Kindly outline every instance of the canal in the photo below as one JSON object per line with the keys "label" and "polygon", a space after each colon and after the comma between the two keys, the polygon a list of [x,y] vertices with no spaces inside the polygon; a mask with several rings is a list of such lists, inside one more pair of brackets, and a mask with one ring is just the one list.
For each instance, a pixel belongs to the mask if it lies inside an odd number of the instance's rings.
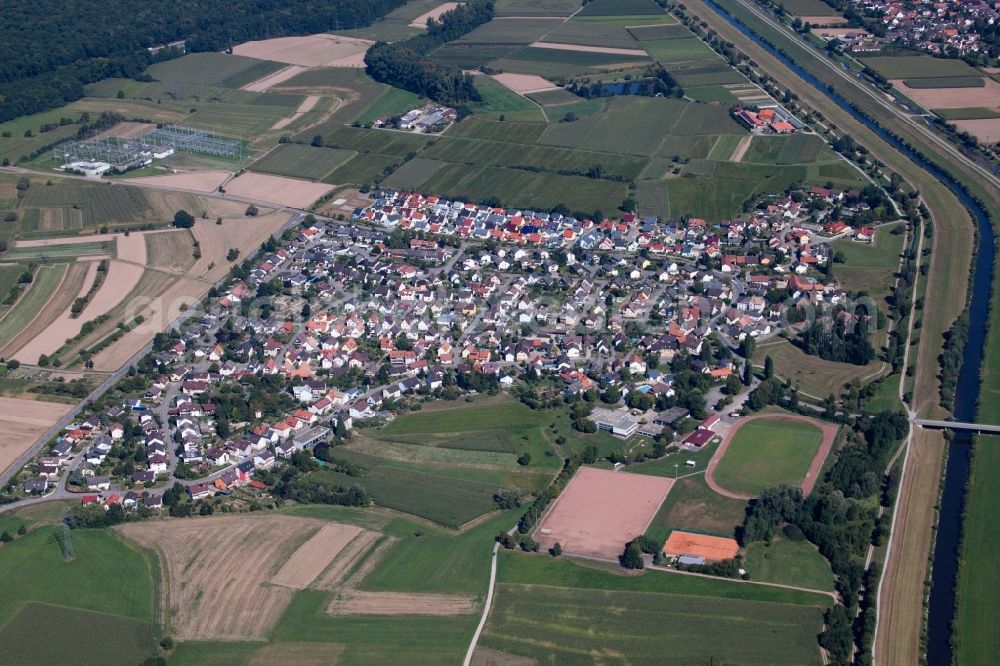
{"label": "canal", "polygon": [[[703,0],[709,7],[743,34],[780,61],[800,78],[814,87],[897,150],[949,188],[973,216],[978,234],[978,243],[972,280],[968,337],[956,390],[954,415],[957,420],[975,422],[980,388],[980,371],[983,360],[995,255],[995,237],[987,213],[951,176],[891,135],[880,125],[860,113],[843,97],[766,42],[745,24],[711,0]],[[963,497],[970,470],[969,434],[957,434],[950,445],[934,551],[932,580],[927,631],[927,663],[932,664],[952,664],[951,630],[955,609],[955,586],[957,578]]]}

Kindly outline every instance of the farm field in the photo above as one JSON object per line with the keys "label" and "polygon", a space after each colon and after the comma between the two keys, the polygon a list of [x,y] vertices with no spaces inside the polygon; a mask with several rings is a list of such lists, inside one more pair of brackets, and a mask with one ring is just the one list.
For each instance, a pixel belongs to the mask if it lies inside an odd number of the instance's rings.
{"label": "farm field", "polygon": [[981,72],[963,61],[955,59],[936,58],[922,55],[912,56],[885,56],[865,57],[861,59],[862,63],[870,67],[889,80],[897,79],[937,78],[946,77],[971,77],[982,76]]}
{"label": "farm field", "polygon": [[173,84],[177,82],[227,88],[238,88],[282,69],[281,64],[263,59],[209,52],[210,53],[191,53],[176,59],[154,64],[147,68],[146,72],[156,80]]}
{"label": "farm field", "polygon": [[[28,364],[39,363],[42,354],[49,354],[60,346],[66,338],[75,335],[83,321],[69,319],[69,309],[74,299],[87,291],[96,276],[96,266],[93,262],[87,263],[77,262],[68,265],[65,275],[50,297],[36,315],[0,352],[21,362]],[[86,281],[89,275],[91,282]]]}
{"label": "farm field", "polygon": [[[927,109],[938,109],[1000,106],[1000,83],[991,78],[984,79],[978,78],[982,85],[974,87],[955,85],[950,87],[943,84],[952,78],[959,84],[969,81],[969,77],[947,77],[943,79],[936,78],[916,79],[903,81],[894,79],[893,84],[905,95]],[[920,85],[924,82],[941,85]]]}
{"label": "farm field", "polygon": [[[337,553],[334,547],[346,545],[343,535],[357,535],[357,529],[287,516],[248,516],[217,517],[185,521],[131,523],[120,528],[122,534],[157,553],[169,590],[162,603],[170,602],[166,610],[173,635],[183,640],[262,638],[267,635],[295,594],[293,588],[308,585],[326,566],[311,555],[318,545],[309,539],[319,539],[319,549],[328,563]],[[243,566],[233,568],[230,557],[219,557],[226,552],[233,557],[238,553]],[[243,609],[241,613],[232,613],[232,605]],[[299,547],[308,549],[306,553],[298,554]]]}
{"label": "farm field", "polygon": [[[774,592],[788,592],[718,580],[698,579],[661,572],[649,572],[637,577],[625,577],[570,561],[503,553],[499,563],[497,597],[479,646],[542,661],[576,661],[594,654],[616,654],[636,663],[654,662],[668,654],[679,663],[700,663],[714,658],[723,662],[822,663],[814,635],[820,630],[823,596],[803,594],[789,597]],[[718,642],[718,635],[727,635],[729,640]],[[701,621],[689,622],[694,613]],[[609,615],[608,608],[621,609]],[[746,622],[753,616],[753,628]]]}
{"label": "farm field", "polygon": [[6,470],[25,451],[32,446],[37,438],[57,422],[63,416],[70,411],[70,406],[58,403],[0,397],[0,472]]}
{"label": "farm field", "polygon": [[65,275],[66,267],[59,265],[40,267],[35,273],[33,281],[21,295],[16,303],[0,320],[0,349],[9,344],[30,322],[50,299]]}
{"label": "farm field", "polygon": [[[35,603],[109,614],[150,623],[156,620],[153,579],[155,563],[140,549],[106,531],[81,530],[71,533],[76,558],[68,562],[64,561],[61,547],[52,537],[52,528],[39,528],[4,546],[0,551],[0,628],[15,619],[27,603]],[[91,633],[76,637],[88,643],[91,650],[102,645],[101,637]],[[47,632],[33,636],[38,641],[58,642],[57,638]],[[67,595],[67,590],[74,590],[73,594]]]}
{"label": "farm field", "polygon": [[650,60],[644,56],[601,53],[589,51],[531,47],[519,51],[491,63],[492,67],[508,72],[535,74],[548,78],[561,78],[585,75],[613,67],[641,67],[649,64]]}
{"label": "farm field", "polygon": [[332,189],[328,185],[285,177],[247,172],[231,181],[226,185],[226,193],[233,195],[268,201],[283,206],[306,208]]}
{"label": "farm field", "polygon": [[[156,627],[149,622],[113,615],[32,602],[25,605],[14,619],[0,630],[0,639],[3,643],[5,662],[23,664],[72,663],[84,666],[100,666],[119,660],[123,663],[139,663],[156,653]],[[58,627],[57,637],[54,641],[52,633],[44,628]]]}
{"label": "farm field", "polygon": [[568,16],[577,10],[581,5],[575,0],[498,0],[495,4],[495,15],[499,17],[544,16]]}
{"label": "farm field", "polygon": [[778,418],[759,418],[740,423],[734,433],[730,432],[731,441],[714,470],[708,472],[722,488],[738,494],[757,495],[764,489],[780,485],[798,485],[804,482],[811,463],[819,450],[823,435],[820,428],[804,421]]}
{"label": "farm field", "polygon": [[816,547],[804,540],[794,541],[778,537],[769,544],[762,542],[754,542],[747,547],[744,562],[752,580],[771,582],[796,586],[825,591],[834,591],[834,579],[829,562],[817,551]]}
{"label": "farm field", "polygon": [[837,17],[839,15],[835,9],[821,0],[789,0],[783,3],[785,11],[796,16],[819,17],[824,16]]}
{"label": "farm field", "polygon": [[[532,101],[513,91],[490,77],[476,77],[474,83],[476,88],[484,100],[475,106],[475,117],[489,118],[498,121],[502,115],[505,121],[516,122],[545,122],[544,113]],[[454,128],[449,131],[449,135],[453,133]]]}
{"label": "farm field", "polygon": [[281,144],[251,166],[254,171],[311,180],[322,180],[357,154],[353,151],[336,149],[318,148],[296,144]]}

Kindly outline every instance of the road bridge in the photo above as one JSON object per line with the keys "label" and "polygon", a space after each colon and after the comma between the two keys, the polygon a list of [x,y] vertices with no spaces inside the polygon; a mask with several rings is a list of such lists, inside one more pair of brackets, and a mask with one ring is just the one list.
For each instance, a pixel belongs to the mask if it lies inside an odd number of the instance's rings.
{"label": "road bridge", "polygon": [[922,427],[932,429],[947,429],[974,432],[982,434],[996,434],[1000,435],[1000,425],[964,422],[944,420],[922,419],[914,419],[915,424]]}

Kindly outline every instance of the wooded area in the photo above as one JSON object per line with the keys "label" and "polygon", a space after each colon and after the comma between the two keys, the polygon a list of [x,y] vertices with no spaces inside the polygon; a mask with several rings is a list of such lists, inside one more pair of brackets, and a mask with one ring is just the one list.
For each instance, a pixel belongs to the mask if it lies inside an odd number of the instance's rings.
{"label": "wooded area", "polygon": [[76,0],[9,0],[0,14],[0,32],[5,38],[0,44],[0,122],[57,107],[83,97],[83,85],[112,77],[138,77],[150,63],[180,55],[181,51],[165,49],[154,55],[146,49],[184,39],[187,52],[220,51],[245,41],[365,26],[403,4],[406,0],[272,0],[247,4],[238,0],[150,0],[142,4],[142,12],[129,3]]}

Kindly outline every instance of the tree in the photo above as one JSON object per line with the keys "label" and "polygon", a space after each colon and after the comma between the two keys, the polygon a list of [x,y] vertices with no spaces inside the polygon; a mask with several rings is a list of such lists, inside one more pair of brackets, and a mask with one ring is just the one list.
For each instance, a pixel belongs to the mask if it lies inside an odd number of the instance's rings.
{"label": "tree", "polygon": [[313,137],[311,142],[311,146],[316,147],[323,147],[323,139],[322,135],[318,134]]}
{"label": "tree", "polygon": [[226,257],[227,261],[231,262],[236,261],[240,255],[240,250],[236,248],[230,248],[227,253]]}
{"label": "tree", "polygon": [[532,459],[530,452],[524,452],[518,457],[517,461],[519,465],[526,466],[530,464]]}
{"label": "tree", "polygon": [[750,386],[752,384],[753,376],[753,371],[752,364],[748,359],[744,366],[742,379],[742,383],[746,386]]}
{"label": "tree", "polygon": [[5,530],[0,535],[0,542],[8,543],[14,540],[14,538],[9,532]]}
{"label": "tree", "polygon": [[179,228],[189,228],[194,227],[195,219],[191,214],[184,210],[178,210],[175,214],[173,220],[173,226]]}
{"label": "tree", "polygon": [[767,355],[765,359],[764,368],[764,379],[766,380],[772,378],[774,373],[774,367],[773,360],[770,355]]}
{"label": "tree", "polygon": [[26,525],[22,524],[18,527],[17,533],[19,536],[23,536],[27,534],[27,529]]}
{"label": "tree", "polygon": [[620,563],[623,568],[630,569],[643,569],[644,565],[642,553],[637,541],[633,540],[627,544],[623,553],[620,557]]}
{"label": "tree", "polygon": [[556,542],[549,550],[550,555],[555,558],[561,556],[562,552],[562,548],[560,543]]}
{"label": "tree", "polygon": [[246,216],[251,217],[257,216],[259,211],[255,205],[252,204],[247,207],[245,214]]}

